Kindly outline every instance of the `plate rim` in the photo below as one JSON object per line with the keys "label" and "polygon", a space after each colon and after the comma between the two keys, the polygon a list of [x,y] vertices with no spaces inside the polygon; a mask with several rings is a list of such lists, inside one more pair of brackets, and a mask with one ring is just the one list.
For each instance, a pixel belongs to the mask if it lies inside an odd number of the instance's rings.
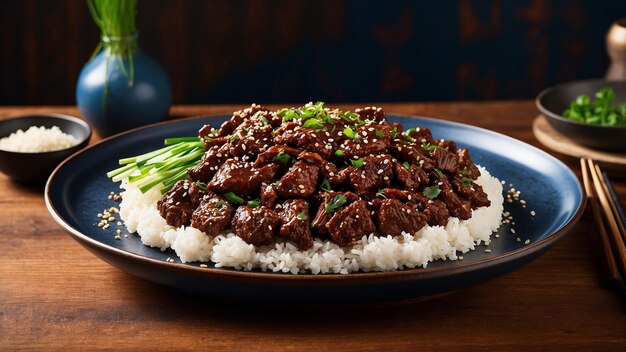
{"label": "plate rim", "polygon": [[[316,275],[308,273],[298,274],[239,270],[228,268],[202,267],[185,263],[172,263],[129,252],[106,244],[86,235],[66,222],[53,205],[50,197],[52,184],[60,170],[77,157],[90,150],[117,138],[160,126],[203,119],[212,119],[226,116],[230,114],[218,114],[200,115],[165,121],[139,127],[108,137],[73,154],[57,166],[47,180],[44,192],[45,206],[55,222],[80,244],[90,250],[98,250],[114,256],[119,256],[134,263],[154,265],[160,269],[188,274],[198,275],[210,279],[223,279],[239,281],[251,281],[264,284],[292,284],[296,285],[309,284],[336,284],[341,285],[349,283],[362,284],[377,284],[392,281],[413,281],[417,279],[429,279],[486,269],[511,261],[518,260],[549,248],[563,238],[578,223],[586,207],[587,197],[577,177],[569,167],[553,156],[539,148],[509,136],[484,128],[454,121],[429,117],[388,112],[387,115],[404,118],[435,121],[497,136],[533,149],[566,168],[576,178],[580,200],[570,220],[557,230],[542,239],[501,255],[448,267],[406,268],[402,270],[361,272],[346,274],[329,273]],[[94,253],[98,257],[103,260],[98,254]]]}

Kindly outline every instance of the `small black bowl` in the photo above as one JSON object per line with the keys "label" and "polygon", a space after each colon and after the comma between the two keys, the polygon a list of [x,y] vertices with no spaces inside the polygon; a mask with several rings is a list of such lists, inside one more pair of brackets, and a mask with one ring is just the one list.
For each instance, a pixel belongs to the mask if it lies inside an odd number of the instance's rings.
{"label": "small black bowl", "polygon": [[43,126],[47,128],[58,126],[62,131],[75,137],[79,143],[73,147],[56,151],[32,153],[15,152],[0,150],[0,171],[15,181],[24,184],[43,184],[57,165],[62,161],[87,145],[91,136],[91,129],[87,123],[74,117],[60,114],[39,114],[19,116],[0,120],[0,138],[6,137],[20,129],[25,131],[32,126]]}
{"label": "small black bowl", "polygon": [[594,101],[596,92],[605,87],[611,87],[615,93],[614,105],[626,103],[626,81],[609,81],[597,79],[571,82],[558,85],[543,90],[536,99],[536,105],[554,129],[579,144],[596,149],[617,152],[626,151],[626,126],[604,126],[581,123],[562,116],[562,114],[579,95],[587,95]]}

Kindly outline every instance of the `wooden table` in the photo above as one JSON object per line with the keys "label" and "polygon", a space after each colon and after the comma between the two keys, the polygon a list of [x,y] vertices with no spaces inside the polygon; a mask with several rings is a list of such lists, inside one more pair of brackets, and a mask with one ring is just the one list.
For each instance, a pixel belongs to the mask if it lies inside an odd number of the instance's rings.
{"label": "wooden table", "polygon": [[[52,219],[45,207],[41,189],[26,188],[12,183],[0,174],[0,249],[0,350],[68,349],[73,350],[192,350],[354,350],[511,350],[581,350],[626,351],[626,319],[624,302],[615,292],[601,288],[599,281],[599,261],[592,250],[596,231],[591,217],[587,214],[571,233],[546,254],[526,267],[492,281],[425,303],[374,310],[317,312],[270,312],[232,305],[219,304],[130,276],[101,261],[74,242]],[[472,124],[506,134],[531,144],[538,145],[531,132],[531,123],[537,112],[531,101],[513,102],[380,104],[386,111],[437,117]],[[183,106],[173,108],[173,117],[232,112],[235,106]],[[57,112],[78,115],[74,107],[2,107],[0,117],[35,112]],[[626,202],[626,181],[616,182],[622,203]],[[561,159],[578,171],[577,161]]]}

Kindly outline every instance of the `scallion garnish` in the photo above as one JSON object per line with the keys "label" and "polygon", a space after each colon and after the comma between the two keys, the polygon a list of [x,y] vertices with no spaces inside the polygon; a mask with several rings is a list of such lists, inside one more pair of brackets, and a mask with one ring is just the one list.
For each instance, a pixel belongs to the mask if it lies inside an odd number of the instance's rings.
{"label": "scallion garnish", "polygon": [[357,139],[358,138],[358,134],[348,126],[344,128],[343,133],[345,135],[349,138],[353,139]]}
{"label": "scallion garnish", "polygon": [[345,195],[341,194],[336,196],[330,201],[331,202],[326,203],[325,208],[326,212],[330,213],[334,212],[340,208],[346,203],[347,199]]}
{"label": "scallion garnish", "polygon": [[246,203],[247,205],[248,206],[254,208],[259,206],[261,202],[260,201],[259,199],[253,199],[255,200],[251,200]]}
{"label": "scallion garnish", "polygon": [[244,203],[244,199],[236,195],[236,194],[232,192],[228,192],[224,194],[224,198],[228,200],[230,202],[236,204],[242,204]]}
{"label": "scallion garnish", "polygon": [[362,158],[361,158],[354,160],[350,160],[353,167],[359,168],[363,166],[364,164],[364,159]]}
{"label": "scallion garnish", "polygon": [[281,150],[277,155],[272,158],[272,161],[276,161],[286,164],[288,163],[290,159],[290,155]]}

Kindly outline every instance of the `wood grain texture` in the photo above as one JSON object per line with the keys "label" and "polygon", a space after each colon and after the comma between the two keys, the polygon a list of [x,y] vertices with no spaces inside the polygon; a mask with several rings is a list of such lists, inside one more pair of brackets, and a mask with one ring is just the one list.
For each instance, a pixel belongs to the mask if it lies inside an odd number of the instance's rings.
{"label": "wood grain texture", "polygon": [[[622,351],[626,343],[626,318],[624,302],[614,292],[600,287],[599,261],[594,250],[596,231],[591,217],[586,214],[576,228],[544,256],[524,267],[500,278],[432,301],[407,306],[373,309],[296,312],[249,307],[239,304],[218,302],[184,293],[130,276],[108,265],[84,250],[56,225],[45,208],[41,189],[25,188],[14,184],[0,174],[0,249],[0,350],[221,350],[298,351],[343,350],[378,351],[382,350],[515,351],[553,350]],[[488,128],[538,146],[530,128],[537,111],[531,101],[415,104],[376,104],[391,112],[432,116]],[[232,112],[234,106],[184,106],[172,108],[172,117]],[[58,112],[78,115],[74,107],[1,107],[0,117],[33,112]],[[626,201],[626,182],[615,178],[615,186],[622,202]],[[579,169],[576,159],[563,158],[577,173]]]}

